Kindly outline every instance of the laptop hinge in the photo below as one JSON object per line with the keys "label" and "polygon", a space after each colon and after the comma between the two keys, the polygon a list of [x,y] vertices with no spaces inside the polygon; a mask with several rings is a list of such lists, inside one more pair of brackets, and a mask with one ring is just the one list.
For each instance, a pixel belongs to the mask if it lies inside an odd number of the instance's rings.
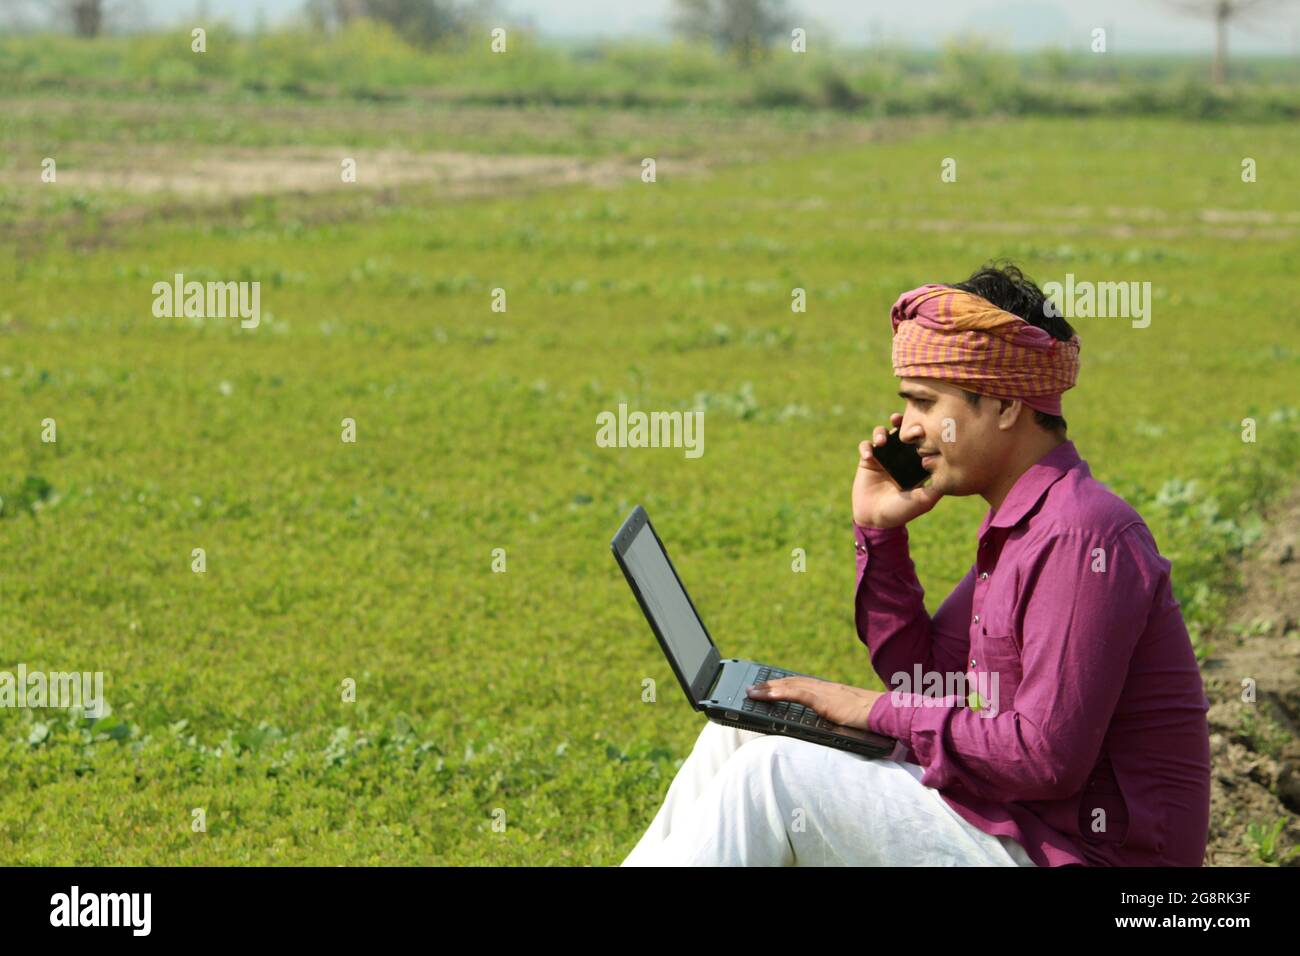
{"label": "laptop hinge", "polygon": [[704,699],[712,699],[714,689],[718,686],[724,669],[724,662],[720,661],[709,686],[704,695]]}

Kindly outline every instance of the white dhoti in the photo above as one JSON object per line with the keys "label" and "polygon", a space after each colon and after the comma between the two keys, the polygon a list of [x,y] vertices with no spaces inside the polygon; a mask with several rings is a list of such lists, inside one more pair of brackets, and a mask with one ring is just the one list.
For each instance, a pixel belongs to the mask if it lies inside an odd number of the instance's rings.
{"label": "white dhoti", "polygon": [[[1035,866],[1018,842],[1008,837],[985,834],[951,809],[936,790],[921,784],[922,767],[895,759],[869,758],[778,734],[762,734],[708,722],[671,784],[661,809],[622,866],[696,865],[701,866]],[[891,756],[901,756],[901,744]]]}

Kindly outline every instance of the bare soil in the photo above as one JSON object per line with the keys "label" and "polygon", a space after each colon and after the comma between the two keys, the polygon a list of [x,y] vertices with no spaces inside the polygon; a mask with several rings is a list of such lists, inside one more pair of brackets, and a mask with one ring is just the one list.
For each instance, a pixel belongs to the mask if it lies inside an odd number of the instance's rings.
{"label": "bare soil", "polygon": [[[1212,775],[1211,822],[1205,864],[1213,866],[1269,865],[1300,866],[1300,853],[1287,860],[1266,860],[1253,848],[1247,832],[1250,823],[1270,827],[1283,820],[1275,857],[1300,844],[1300,671],[1300,492],[1298,488],[1269,512],[1268,533],[1244,555],[1241,568],[1244,591],[1220,632],[1210,636],[1215,646],[1202,668],[1210,710]],[[1253,683],[1254,702],[1243,699]]]}
{"label": "bare soil", "polygon": [[385,188],[413,182],[438,183],[446,194],[463,195],[483,190],[508,191],[513,184],[541,187],[573,183],[608,184],[640,175],[640,167],[612,159],[590,160],[551,155],[493,155],[458,152],[416,152],[360,149],[342,145],[335,148],[249,148],[213,147],[200,157],[188,158],[168,147],[120,147],[99,166],[59,169],[59,185],[88,191],[115,190],[136,194],[166,193],[202,201],[282,193],[311,193],[354,186],[343,180],[343,161],[350,158],[355,164],[355,188]]}

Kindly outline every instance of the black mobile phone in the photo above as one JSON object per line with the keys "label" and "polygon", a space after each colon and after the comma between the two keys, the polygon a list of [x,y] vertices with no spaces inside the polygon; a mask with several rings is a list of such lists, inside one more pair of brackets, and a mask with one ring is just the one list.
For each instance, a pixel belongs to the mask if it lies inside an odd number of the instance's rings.
{"label": "black mobile phone", "polygon": [[902,442],[898,434],[899,429],[895,428],[888,432],[886,442],[882,445],[872,447],[872,453],[901,490],[909,490],[923,483],[931,474],[923,467],[919,453],[913,445]]}

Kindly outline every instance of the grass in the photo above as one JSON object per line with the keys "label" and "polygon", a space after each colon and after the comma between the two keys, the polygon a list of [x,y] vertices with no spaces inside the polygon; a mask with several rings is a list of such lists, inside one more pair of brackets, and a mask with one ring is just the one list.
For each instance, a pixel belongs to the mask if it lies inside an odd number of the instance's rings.
{"label": "grass", "polygon": [[[1250,515],[1296,473],[1295,325],[1278,294],[1294,274],[1295,221],[1252,225],[1246,213],[1293,210],[1300,130],[1277,126],[1119,120],[964,123],[904,137],[761,158],[700,178],[662,177],[605,191],[577,187],[529,196],[446,203],[432,186],[409,187],[395,204],[359,196],[283,197],[134,223],[81,248],[9,234],[18,251],[0,308],[0,601],[0,668],[103,670],[112,713],[95,722],[68,712],[0,711],[0,860],[37,864],[617,863],[640,835],[699,730],[608,552],[608,539],[634,503],[649,509],[708,625],[728,654],[774,660],[858,686],[881,687],[853,630],[849,490],[858,442],[895,407],[887,313],[898,292],[927,281],[955,281],[990,256],[1014,256],[1036,279],[1150,280],[1155,300],[1149,329],[1113,319],[1080,319],[1083,373],[1064,403],[1071,436],[1097,476],[1141,509],[1167,558],[1193,631],[1214,626],[1231,590],[1231,554],[1256,532]],[[970,566],[983,501],[947,500],[912,528],[913,553],[932,610]],[[262,326],[250,333],[231,320],[155,319],[151,283],[175,274],[262,281]],[[708,407],[705,454],[596,447],[595,415],[625,401],[644,409]],[[1243,185],[1240,157],[1254,156],[1265,176]],[[940,160],[958,158],[958,183],[940,183]],[[808,313],[790,313],[791,288],[808,290]],[[507,289],[508,312],[490,312],[491,289]],[[1245,416],[1258,419],[1258,442],[1240,440]],[[357,443],[340,441],[341,419],[357,421]],[[807,573],[790,573],[794,547],[807,551]],[[57,421],[57,443],[39,440],[45,418]],[[206,549],[206,573],[189,569],[197,547]],[[656,702],[642,701],[644,679],[656,681]]]}
{"label": "grass", "polygon": [[1250,743],[1251,749],[1277,759],[1282,758],[1282,749],[1291,739],[1289,732],[1276,721],[1272,715],[1256,706],[1245,708],[1239,720],[1238,731]]}
{"label": "grass", "polygon": [[1283,850],[1279,845],[1282,829],[1286,821],[1280,817],[1271,825],[1253,822],[1248,824],[1246,833],[1243,839],[1255,858],[1265,865],[1280,865],[1300,853],[1300,847],[1294,847]]}

